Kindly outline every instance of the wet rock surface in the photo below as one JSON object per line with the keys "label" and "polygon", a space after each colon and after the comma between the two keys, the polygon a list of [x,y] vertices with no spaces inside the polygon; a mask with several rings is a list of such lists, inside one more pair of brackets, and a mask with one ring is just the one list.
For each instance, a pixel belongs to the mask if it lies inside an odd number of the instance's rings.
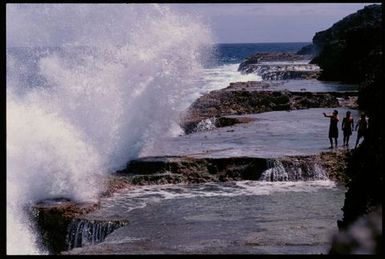
{"label": "wet rock surface", "polygon": [[344,185],[346,185],[349,181],[350,180],[349,176],[345,173],[349,159],[350,159],[354,151],[355,150],[336,150],[338,151],[330,152],[320,152],[319,157],[320,163],[324,169],[328,172],[328,177],[333,180]]}
{"label": "wet rock surface", "polygon": [[213,181],[244,180],[257,180],[266,168],[266,159],[244,157],[226,158],[211,159],[207,158],[177,157],[147,157],[140,159],[131,161],[125,170],[119,171],[118,174],[129,174],[133,175],[133,183],[138,184],[149,184],[185,182],[192,183]]}
{"label": "wet rock surface", "polygon": [[[294,184],[289,182],[275,185],[273,189],[270,182],[250,181],[236,182],[183,185],[152,186],[141,187],[140,192],[128,192],[119,198],[129,201],[141,198],[148,202],[146,206],[128,211],[117,203],[109,211],[120,211],[131,220],[129,224],[113,232],[100,244],[81,247],[62,253],[67,255],[84,254],[272,254],[302,254],[327,253],[331,233],[337,228],[335,222],[340,216],[338,209],[343,200],[343,190],[333,187],[327,188],[319,186],[314,182]],[[291,187],[298,191],[287,192]],[[314,188],[318,188],[319,192],[314,192]],[[272,193],[264,193],[268,189]],[[165,198],[170,196],[175,198]]]}
{"label": "wet rock surface", "polygon": [[32,209],[43,243],[48,250],[50,254],[58,254],[63,251],[81,246],[83,244],[88,243],[95,244],[104,240],[105,236],[127,223],[125,220],[116,220],[112,219],[106,220],[86,219],[87,214],[97,210],[101,207],[99,202],[91,203],[85,203],[77,202],[64,198],[58,198],[41,201],[35,204]]}
{"label": "wet rock surface", "polygon": [[65,198],[58,198],[56,199],[46,200],[39,202],[33,206],[33,213],[40,231],[43,243],[47,248],[51,254],[56,254],[67,249],[67,240],[68,228],[73,219],[86,214],[99,208],[99,203],[77,203]]}
{"label": "wet rock surface", "polygon": [[[176,157],[148,157],[131,161],[124,170],[117,172],[117,176],[126,175],[131,183],[135,185],[189,183],[218,182],[240,180],[261,180],[262,175],[266,170],[275,166],[273,162],[275,161],[282,165],[287,174],[286,181],[301,181],[316,180],[320,178],[333,180],[341,184],[345,184],[348,180],[344,173],[343,169],[346,168],[346,161],[350,154],[349,150],[337,150],[339,151],[321,152],[320,154],[307,156],[288,156],[273,159],[250,157],[210,158]],[[270,182],[274,179],[268,179]]]}
{"label": "wet rock surface", "polygon": [[309,64],[310,60],[305,60],[310,57],[292,53],[278,52],[270,52],[266,53],[258,53],[254,55],[249,57],[243,62],[239,66],[238,71],[248,74],[250,73],[254,73],[262,77],[263,80],[276,80],[299,79],[314,79],[318,78],[320,73],[320,69],[317,65],[313,64]]}
{"label": "wet rock surface", "polygon": [[[255,208],[258,213],[244,214],[244,227],[230,228],[230,234],[221,232],[231,221],[240,222],[239,212],[244,204],[244,212],[256,204],[255,200],[242,199],[229,199],[227,204],[221,199],[204,208],[209,210],[215,207],[213,212],[195,216],[190,212],[179,222],[174,212],[184,206],[198,208],[196,203],[191,204],[183,200],[177,207],[173,201],[129,214],[134,221],[110,235],[105,242],[74,249],[64,254],[190,253],[255,253],[282,252],[281,247],[285,247],[285,253],[304,253],[318,249],[320,253],[326,251],[329,244],[326,230],[332,230],[329,224],[322,224],[313,220],[325,215],[325,210],[320,214],[306,208],[305,212],[314,214],[298,219],[298,209],[304,208],[303,203],[310,195],[306,193],[300,197],[287,199],[286,194],[278,198],[270,196],[270,203],[290,203],[296,212],[294,217],[284,205],[281,212],[270,212],[266,218],[254,218],[247,215],[260,215],[261,210],[273,208],[269,206]],[[371,135],[357,151],[340,150],[305,156],[275,157],[276,164],[293,173],[275,178],[273,170],[268,176],[271,180],[278,179],[283,180],[314,179],[315,168],[309,165],[316,164],[324,169],[327,177],[348,187],[344,208],[344,218],[338,225],[342,231],[334,236],[331,254],[371,253],[382,253],[382,237],[381,210],[357,220],[361,215],[369,213],[378,205],[382,180],[380,168],[383,163],[383,150],[377,146],[383,142],[378,125],[381,107],[370,103],[379,98],[378,86],[383,85],[376,80],[375,91],[369,87],[359,106],[368,108],[372,119]],[[319,107],[356,107],[357,97],[344,93],[334,93],[282,92],[265,91],[272,86],[265,82],[232,83],[228,88],[205,95],[194,103],[183,123],[186,132],[193,131],[197,123],[205,119],[216,118],[215,127],[227,127],[243,122],[255,122],[259,118],[250,120],[230,116],[242,114]],[[255,157],[219,158],[204,158],[203,152],[199,157],[148,157],[132,161],[125,169],[111,177],[110,186],[103,195],[110,196],[120,190],[131,188],[136,185],[179,183],[223,182],[248,179],[257,180],[270,169],[268,159]],[[379,33],[372,33],[371,26],[377,28],[378,23],[369,18],[380,8],[372,6],[338,23],[329,30],[317,34],[313,41],[321,52],[320,56],[312,61],[323,68],[322,78],[329,80],[343,80],[347,82],[360,82],[365,71],[378,70],[379,48],[368,41],[377,42]],[[73,220],[85,220],[86,224],[101,223],[82,217],[90,214],[98,208],[98,204],[77,204],[67,200],[59,200],[35,206],[37,218],[42,231],[42,235],[52,253],[57,253],[66,249],[64,233]],[[297,73],[292,73],[291,63],[297,62],[296,69],[306,66],[304,56],[284,53],[256,55],[240,65],[240,71],[264,73],[264,80],[303,78],[317,78],[319,72],[311,67]],[[192,237],[189,241],[185,234],[186,226],[202,225],[202,218],[209,222],[202,228],[211,230],[212,237],[202,240],[203,230],[198,228],[188,229]],[[331,205],[328,198],[321,205],[316,198],[306,204],[331,211],[337,207]],[[159,231],[172,228],[172,232],[160,231],[153,234],[156,238],[148,240],[140,234],[144,231],[154,232],[154,221]],[[225,210],[231,214],[212,217],[215,209],[223,212],[222,205],[238,204]],[[365,39],[362,48],[366,53],[363,59],[360,51],[352,42],[361,39],[363,34]],[[273,220],[284,223],[261,225],[255,225],[252,231],[247,232],[253,224]],[[365,22],[357,26],[346,25],[345,21],[354,22],[359,15]],[[300,238],[282,234],[282,228],[287,233],[303,233]],[[335,223],[338,218],[334,212],[327,216]],[[264,239],[259,238],[264,228],[269,228]],[[309,231],[292,232],[288,226]],[[273,218],[284,213],[289,219]],[[308,54],[313,51],[310,47],[302,52]],[[283,66],[272,62],[287,62]],[[238,233],[246,235],[232,239]],[[320,233],[323,237],[315,237],[313,233]],[[370,177],[365,175],[368,171],[373,172]],[[158,215],[168,215],[164,218],[154,217]],[[342,51],[349,48],[353,53]],[[331,55],[339,58],[330,60]],[[378,20],[378,13],[373,16]],[[195,224],[188,225],[189,220]]]}
{"label": "wet rock surface", "polygon": [[251,64],[244,68],[242,72],[247,74],[254,73],[262,77],[263,80],[273,80],[304,79],[316,79],[319,77],[320,71],[319,67],[313,64],[308,64]]}
{"label": "wet rock surface", "polygon": [[181,125],[187,134],[194,132],[199,122],[205,119],[222,117],[228,115],[234,115],[258,113],[272,111],[292,110],[312,108],[331,107],[337,107],[343,105],[351,107],[355,106],[357,92],[301,92],[279,91],[260,91],[260,88],[268,88],[267,82],[245,82],[231,83],[228,87],[221,90],[213,91],[199,98],[185,111]]}
{"label": "wet rock surface", "polygon": [[[148,157],[131,161],[125,170],[119,171],[110,178],[117,178],[111,182],[124,180],[125,186],[121,190],[135,189],[135,185],[155,185],[164,184],[221,182],[247,180],[261,180],[263,173],[275,166],[269,159],[246,157],[214,159],[202,159],[187,157]],[[65,199],[42,201],[34,206],[37,221],[44,241],[52,254],[57,254],[67,250],[86,245],[95,245],[103,241],[106,236],[115,230],[130,223],[126,220],[118,218],[110,218],[106,220],[92,214],[100,208],[100,203],[78,203]],[[338,174],[338,168],[326,166],[333,160],[335,164],[341,163],[341,159],[348,154],[342,151],[337,154],[333,152],[325,153],[321,155],[284,157],[272,160],[283,166],[287,176],[283,179],[264,179],[270,181],[309,181],[328,178],[341,182],[342,176]],[[115,185],[110,185],[111,190],[107,190],[108,194],[119,192]],[[325,168],[325,178],[316,170],[322,170]]]}
{"label": "wet rock surface", "polygon": [[243,62],[239,65],[238,71],[244,71],[249,65],[256,64],[264,62],[280,62],[284,61],[288,62],[299,61],[305,61],[306,57],[302,55],[298,55],[293,53],[285,52],[268,52],[266,53],[256,53],[256,54],[249,57]]}
{"label": "wet rock surface", "polygon": [[[330,112],[337,108],[340,114],[345,114],[348,110],[356,120],[359,116],[359,111],[351,109],[341,108],[336,107],[334,108],[319,108],[305,109],[290,111],[278,111],[255,114],[240,115],[242,117],[249,117],[254,119],[248,123],[236,124],[232,126],[219,128],[215,128],[211,130],[193,133],[173,138],[160,139],[155,149],[142,152],[141,157],[154,156],[178,156],[183,155],[202,158],[235,157],[243,156],[265,158],[276,158],[286,156],[307,155],[311,155],[326,151],[330,151],[328,148],[330,145],[328,137],[329,119],[322,116],[323,112]],[[357,132],[353,131],[351,141],[356,139]],[[239,115],[233,115],[228,117],[238,117]],[[340,135],[339,141],[340,145],[342,141]],[[337,150],[346,148],[340,146]]]}

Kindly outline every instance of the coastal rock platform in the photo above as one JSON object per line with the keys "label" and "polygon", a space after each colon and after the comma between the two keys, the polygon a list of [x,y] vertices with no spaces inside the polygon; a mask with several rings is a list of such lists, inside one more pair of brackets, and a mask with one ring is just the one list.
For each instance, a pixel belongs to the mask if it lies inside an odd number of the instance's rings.
{"label": "coastal rock platform", "polygon": [[275,80],[298,79],[314,79],[318,78],[321,71],[317,65],[313,64],[309,64],[308,56],[300,55],[292,53],[278,52],[268,52],[266,53],[258,53],[254,55],[249,57],[243,62],[239,66],[238,71],[245,74],[254,73],[262,77],[263,80]]}
{"label": "coastal rock platform", "polygon": [[[254,114],[272,111],[295,110],[313,108],[348,107],[356,108],[357,92],[353,91],[346,92],[319,92],[279,90],[277,91],[260,90],[271,87],[268,83],[251,81],[249,82],[242,82],[232,83],[226,88],[220,90],[212,91],[198,98],[184,113],[181,119],[181,126],[187,134],[194,132],[201,121],[211,118],[217,118],[229,115]],[[217,127],[221,125],[218,120],[216,125]]]}

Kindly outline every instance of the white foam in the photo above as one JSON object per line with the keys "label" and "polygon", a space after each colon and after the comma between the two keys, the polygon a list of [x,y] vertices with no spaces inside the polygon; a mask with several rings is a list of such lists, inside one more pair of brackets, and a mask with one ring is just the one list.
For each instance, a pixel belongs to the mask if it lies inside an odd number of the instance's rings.
{"label": "white foam", "polygon": [[222,183],[183,184],[171,184],[159,185],[137,186],[133,189],[128,189],[115,194],[111,197],[102,200],[101,205],[101,209],[89,215],[91,218],[97,216],[107,217],[117,211],[126,213],[134,209],[142,208],[152,203],[157,203],[163,200],[202,197],[223,197],[246,196],[254,196],[269,195],[278,192],[316,192],[322,189],[332,189],[336,188],[335,182],[328,180],[300,181],[292,182],[288,181],[280,182],[252,181],[241,181]]}
{"label": "white foam", "polygon": [[[31,5],[7,5],[7,46],[56,46],[61,47],[37,59],[38,74],[45,79],[45,84],[27,91],[17,91],[30,88],[23,80],[23,69],[18,69],[13,61],[7,63],[7,74],[12,74],[7,83],[7,211],[14,220],[7,220],[7,254],[28,254],[43,253],[36,245],[35,235],[26,226],[28,221],[22,207],[44,198],[63,196],[81,201],[95,199],[102,188],[103,174],[124,167],[129,159],[136,158],[142,149],[151,147],[160,136],[177,132],[175,125],[181,104],[196,88],[197,78],[202,69],[203,52],[212,42],[210,30],[196,18],[178,14],[159,5]],[[21,240],[21,236],[30,241],[8,244],[13,240]]]}
{"label": "white foam", "polygon": [[194,86],[196,87],[188,96],[182,104],[181,109],[185,109],[193,102],[198,98],[204,94],[211,91],[222,89],[228,87],[231,82],[239,82],[258,81],[262,81],[262,78],[258,75],[254,73],[247,74],[243,74],[238,71],[239,64],[226,64],[220,65],[210,68],[205,68],[201,74],[201,77],[197,78],[197,84]]}
{"label": "white foam", "polygon": [[261,77],[255,74],[243,74],[238,71],[239,64],[226,64],[213,68],[205,69],[203,80],[207,82],[205,85],[205,89],[210,91],[215,90],[221,89],[226,87],[232,82],[239,82],[258,81],[262,81]]}

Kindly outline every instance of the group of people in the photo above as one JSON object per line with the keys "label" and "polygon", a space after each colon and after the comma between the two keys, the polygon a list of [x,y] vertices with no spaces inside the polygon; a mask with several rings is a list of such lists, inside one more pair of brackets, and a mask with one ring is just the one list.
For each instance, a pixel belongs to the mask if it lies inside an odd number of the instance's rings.
{"label": "group of people", "polygon": [[[354,128],[354,120],[352,116],[350,111],[347,111],[345,116],[342,121],[343,141],[343,146],[348,147],[349,143],[349,139],[354,129],[357,131],[357,137],[356,141],[355,148],[358,146],[360,139],[365,137],[367,133],[368,125],[368,119],[363,112],[357,122],[356,126]],[[338,112],[339,111],[335,110],[330,114],[323,113],[324,116],[330,118],[329,134],[330,146],[329,148],[332,149],[333,147],[333,138],[334,140],[334,147],[337,147],[338,131],[338,123],[339,119],[338,116]]]}

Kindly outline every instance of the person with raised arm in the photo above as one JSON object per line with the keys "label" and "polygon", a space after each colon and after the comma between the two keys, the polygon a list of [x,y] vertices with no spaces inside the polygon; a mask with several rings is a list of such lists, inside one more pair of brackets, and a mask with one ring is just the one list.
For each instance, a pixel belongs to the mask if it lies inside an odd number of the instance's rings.
{"label": "person with raised arm", "polygon": [[333,138],[335,141],[335,146],[337,149],[338,129],[337,125],[339,120],[338,116],[338,112],[339,111],[335,110],[330,114],[323,113],[324,117],[326,117],[330,118],[329,135],[330,145],[332,145],[328,148],[331,149],[333,148]]}

